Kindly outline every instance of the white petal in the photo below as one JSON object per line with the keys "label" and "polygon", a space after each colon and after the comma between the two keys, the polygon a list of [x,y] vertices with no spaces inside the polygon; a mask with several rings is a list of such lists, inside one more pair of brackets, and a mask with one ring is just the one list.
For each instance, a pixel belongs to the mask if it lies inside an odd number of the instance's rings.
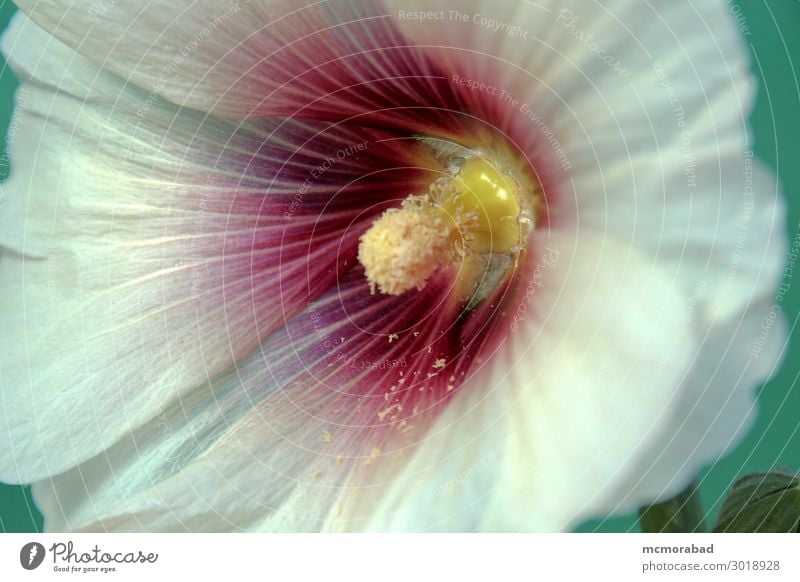
{"label": "white petal", "polygon": [[531,295],[520,303],[518,329],[512,330],[500,355],[485,366],[473,385],[465,386],[435,425],[402,474],[395,479],[372,525],[372,529],[459,531],[550,531],[563,529],[579,517],[599,509],[608,492],[629,476],[626,462],[647,447],[670,418],[665,412],[677,395],[675,390],[695,347],[686,329],[687,305],[670,280],[631,249],[611,238],[587,230],[538,238],[536,247],[543,250],[531,279]]}
{"label": "white petal", "polygon": [[[337,499],[345,492],[344,483],[351,469],[363,461],[351,456],[336,462],[333,454],[321,455],[323,427],[306,418],[306,425],[283,422],[280,415],[288,419],[293,397],[279,394],[267,400],[268,411],[256,406],[251,398],[266,383],[268,361],[260,354],[239,366],[238,372],[220,379],[211,390],[204,386],[98,456],[65,473],[33,485],[34,499],[45,517],[46,531],[191,531],[195,532],[257,530],[298,532],[319,530],[336,511]],[[293,394],[303,400],[309,395]]]}
{"label": "white petal", "polygon": [[[20,7],[40,26],[99,65],[117,74],[122,78],[182,104],[211,108],[224,92],[226,79],[220,78],[219,71],[230,68],[230,62],[223,62],[227,54],[261,26],[268,26],[275,16],[269,17],[268,10],[257,3],[242,3],[231,0],[202,0],[190,3],[159,0],[145,4],[122,2],[101,3],[80,0],[74,1],[44,0],[19,3]],[[238,68],[231,73],[234,79],[243,71]],[[239,61],[245,68],[253,63]]]}
{"label": "white petal", "polygon": [[[756,200],[773,200],[772,204],[764,202],[751,206],[739,218],[737,236],[715,254],[720,266],[727,265],[727,278],[716,292],[709,293],[707,279],[700,278],[690,297],[694,332],[700,344],[683,384],[680,398],[672,412],[673,418],[662,434],[638,460],[630,481],[620,486],[609,499],[609,508],[630,510],[643,500],[665,498],[680,492],[703,466],[737,445],[750,428],[757,412],[754,388],[775,374],[786,350],[787,329],[779,299],[772,293],[781,257],[785,257],[787,252],[782,223],[785,212],[782,195],[771,172],[754,159],[745,179],[752,182],[753,196]],[[734,298],[739,311],[731,314],[725,306],[733,303]],[[727,318],[719,317],[724,310]]]}
{"label": "white petal", "polygon": [[[424,58],[407,49],[391,18],[379,4],[331,0],[298,3],[285,0],[242,2],[234,0],[196,0],[189,2],[154,0],[144,5],[132,2],[97,3],[93,0],[21,0],[20,6],[38,24],[84,56],[122,78],[176,104],[229,117],[245,118],[297,114],[305,118],[330,119],[403,105],[414,107],[429,102],[442,75],[434,75]],[[408,110],[405,117],[416,116],[416,112]]]}
{"label": "white petal", "polygon": [[617,511],[633,510],[645,499],[666,499],[681,492],[706,464],[720,453],[734,448],[751,427],[757,412],[753,387],[775,374],[786,346],[786,327],[778,306],[768,300],[753,305],[740,317],[712,328],[695,355],[693,368],[684,381],[685,386],[673,411],[669,425],[632,466],[630,478],[608,495],[607,506]]}
{"label": "white petal", "polygon": [[[530,127],[534,159],[553,200],[551,220],[560,226],[604,232],[634,247],[671,281],[676,292],[692,299],[693,308],[686,321],[687,333],[701,346],[668,413],[673,419],[641,457],[621,456],[616,462],[648,472],[613,490],[596,509],[610,511],[641,504],[677,490],[688,482],[693,471],[730,447],[742,435],[753,408],[753,389],[774,373],[784,336],[781,323],[776,321],[760,365],[745,367],[752,349],[752,322],[764,318],[763,302],[774,294],[785,256],[785,208],[780,191],[752,153],[746,122],[755,93],[746,49],[726,3],[712,0],[691,3],[587,2],[569,1],[503,5],[477,1],[458,9],[469,16],[466,23],[400,22],[404,32],[417,43],[436,46],[441,60],[458,75],[504,89],[520,101],[518,107],[510,107],[506,124]],[[520,27],[528,35],[509,36],[472,20],[475,14]],[[712,372],[725,360],[725,374]],[[524,103],[537,117],[525,115]]]}
{"label": "white petal", "polygon": [[[58,473],[96,454],[154,416],[181,395],[221,373],[257,348],[263,339],[335,283],[339,261],[354,260],[359,235],[386,203],[409,187],[409,170],[397,170],[392,188],[375,189],[393,165],[394,149],[380,143],[376,132],[309,124],[269,122],[234,123],[177,108],[130,86],[96,67],[56,41],[51,41],[21,14],[10,31],[16,70],[35,77],[36,70],[61,71],[70,80],[66,91],[58,91],[40,79],[23,85],[17,95],[17,140],[12,145],[12,170],[0,216],[0,243],[5,249],[0,261],[0,327],[0,403],[0,480],[26,482]],[[332,164],[297,199],[299,189],[323,160],[367,139],[370,156],[347,155],[345,162]],[[374,206],[362,213],[364,198]],[[333,235],[350,226],[345,237]]]}
{"label": "white petal", "polygon": [[[157,417],[125,436],[107,450],[75,468],[36,485],[35,492],[48,530],[242,530],[298,531],[326,529],[359,529],[368,517],[375,499],[386,485],[388,476],[398,469],[450,396],[443,379],[460,371],[449,362],[445,378],[427,376],[438,356],[429,338],[439,338],[440,326],[426,325],[442,311],[436,292],[426,288],[414,297],[371,296],[361,271],[342,280],[339,285],[269,338],[259,351],[207,385],[189,391]],[[387,326],[407,332],[387,342]],[[445,337],[441,344],[455,344],[455,337]],[[409,330],[419,327],[418,336]]]}

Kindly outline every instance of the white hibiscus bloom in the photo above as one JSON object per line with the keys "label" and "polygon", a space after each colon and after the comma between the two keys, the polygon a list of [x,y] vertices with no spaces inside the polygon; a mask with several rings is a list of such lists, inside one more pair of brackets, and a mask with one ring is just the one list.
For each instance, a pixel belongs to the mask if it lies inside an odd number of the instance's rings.
{"label": "white hibiscus bloom", "polygon": [[754,412],[754,388],[774,370],[782,343],[780,323],[761,336],[782,265],[784,207],[773,179],[751,155],[746,120],[755,93],[745,48],[723,0],[699,0],[651,4],[630,0],[517,2],[320,2],[301,7],[284,0],[166,2],[23,0],[2,46],[22,84],[17,97],[18,132],[0,217],[0,386],[0,480],[32,485],[48,530],[561,530],[592,514],[626,510],[673,494],[747,430]]}

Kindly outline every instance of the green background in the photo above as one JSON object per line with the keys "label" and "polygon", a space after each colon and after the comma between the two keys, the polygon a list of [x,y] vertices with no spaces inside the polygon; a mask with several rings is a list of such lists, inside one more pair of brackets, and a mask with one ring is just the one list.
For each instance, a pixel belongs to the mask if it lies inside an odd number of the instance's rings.
{"label": "green background", "polygon": [[[757,102],[751,121],[754,130],[756,154],[778,172],[789,204],[788,231],[791,238],[797,235],[800,225],[800,92],[795,60],[800,68],[800,0],[762,0],[738,4],[750,33],[746,38],[752,50],[754,71],[762,79]],[[760,416],[754,429],[735,452],[710,467],[701,474],[701,495],[706,509],[715,516],[725,491],[742,474],[779,467],[800,470],[800,391],[798,387],[800,364],[797,335],[793,333],[788,357],[777,376],[762,389],[760,395]],[[33,503],[28,488],[0,484],[0,532],[41,531],[42,520]],[[12,73],[3,67],[0,77],[0,124],[4,144],[6,129],[11,120],[13,92],[18,84]],[[635,515],[596,520],[582,524],[578,531],[638,531]],[[782,306],[793,331],[800,312],[800,287],[792,285]],[[0,3],[0,28],[4,28],[15,9],[9,1]],[[9,170],[7,156],[0,157],[0,180],[5,179]]]}

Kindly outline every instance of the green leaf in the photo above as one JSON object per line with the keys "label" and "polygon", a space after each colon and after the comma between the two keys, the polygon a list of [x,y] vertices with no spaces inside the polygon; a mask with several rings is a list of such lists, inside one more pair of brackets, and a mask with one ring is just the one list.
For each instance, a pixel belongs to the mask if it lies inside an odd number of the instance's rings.
{"label": "green leaf", "polygon": [[734,484],[723,504],[718,522],[714,528],[714,532],[779,532],[783,533],[800,531],[800,476],[787,471],[777,470],[766,473],[759,473],[746,476]]}
{"label": "green leaf", "polygon": [[643,507],[639,511],[639,520],[643,533],[672,533],[705,532],[704,514],[696,482],[692,482],[688,488],[670,500],[660,503]]}

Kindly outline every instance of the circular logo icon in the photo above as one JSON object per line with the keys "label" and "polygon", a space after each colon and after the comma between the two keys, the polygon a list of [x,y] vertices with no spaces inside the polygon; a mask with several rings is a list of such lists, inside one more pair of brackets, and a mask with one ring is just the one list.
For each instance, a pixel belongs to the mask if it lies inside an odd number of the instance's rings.
{"label": "circular logo icon", "polygon": [[45,557],[45,549],[43,545],[37,542],[29,542],[23,546],[20,552],[20,562],[23,568],[27,570],[33,570],[40,566]]}

